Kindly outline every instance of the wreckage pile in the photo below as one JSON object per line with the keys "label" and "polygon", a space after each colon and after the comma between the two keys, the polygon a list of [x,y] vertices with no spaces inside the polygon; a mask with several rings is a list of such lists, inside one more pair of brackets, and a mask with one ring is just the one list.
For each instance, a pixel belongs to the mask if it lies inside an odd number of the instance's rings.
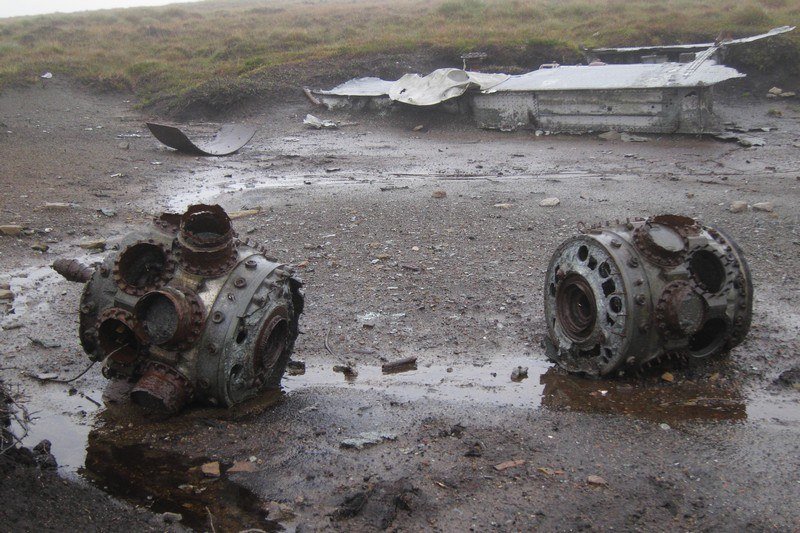
{"label": "wreckage pile", "polygon": [[622,373],[627,368],[646,368],[665,358],[702,359],[723,353],[742,342],[750,327],[753,291],[749,270],[742,252],[733,240],[718,229],[702,225],[691,218],[675,215],[662,215],[587,229],[583,234],[567,240],[554,252],[545,277],[545,312],[548,331],[547,356],[567,371],[595,376]]}
{"label": "wreckage pile", "polygon": [[131,394],[133,401],[149,408],[176,412],[191,400],[229,406],[239,403],[266,389],[278,387],[298,334],[298,319],[304,308],[300,281],[294,277],[290,268],[264,255],[264,251],[237,240],[228,215],[219,205],[194,205],[182,215],[166,214],[155,220],[153,226],[124,238],[118,255],[109,256],[96,270],[71,261],[58,261],[53,267],[69,280],[87,282],[80,303],[80,341],[92,361],[104,361],[104,375],[137,380]]}

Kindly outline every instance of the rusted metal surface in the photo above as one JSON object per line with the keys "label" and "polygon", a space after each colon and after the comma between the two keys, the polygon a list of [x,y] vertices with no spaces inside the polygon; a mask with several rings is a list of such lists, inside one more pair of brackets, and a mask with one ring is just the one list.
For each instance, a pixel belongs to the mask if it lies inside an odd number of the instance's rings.
{"label": "rusted metal surface", "polygon": [[94,272],[94,268],[74,259],[58,259],[52,264],[52,268],[66,279],[69,281],[84,283],[88,281]]}
{"label": "rusted metal surface", "polygon": [[212,140],[206,143],[192,141],[182,130],[174,126],[147,122],[147,126],[153,135],[164,144],[179,151],[189,154],[212,156],[225,156],[236,152],[248,143],[255,134],[256,128],[244,125],[231,124],[223,126]]}
{"label": "rusted metal surface", "polygon": [[718,230],[686,217],[675,215],[662,215],[584,229],[583,234],[567,240],[554,253],[546,275],[545,292],[545,312],[548,329],[547,356],[568,371],[592,375],[623,373],[626,369],[648,367],[666,358],[704,358],[719,355],[742,342],[750,327],[753,291],[749,270],[743,254],[734,241]]}
{"label": "rusted metal surface", "polygon": [[252,397],[263,390],[278,387],[298,334],[298,319],[303,310],[302,285],[288,266],[268,259],[260,249],[238,241],[229,216],[218,205],[194,205],[181,215],[166,214],[154,220],[153,226],[128,236],[121,241],[119,254],[110,256],[94,270],[72,262],[60,262],[58,270],[75,279],[88,279],[80,303],[80,340],[91,360],[104,362],[103,375],[136,381],[131,393],[133,400],[147,407],[175,412],[188,402],[197,401],[230,406]]}

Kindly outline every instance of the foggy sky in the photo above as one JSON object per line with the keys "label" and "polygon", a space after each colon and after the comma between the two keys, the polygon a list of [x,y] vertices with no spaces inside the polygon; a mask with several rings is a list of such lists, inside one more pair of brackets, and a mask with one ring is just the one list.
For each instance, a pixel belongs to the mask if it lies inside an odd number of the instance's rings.
{"label": "foggy sky", "polygon": [[188,2],[194,0],[36,0],[16,1],[0,0],[0,18],[58,12],[69,12],[126,7],[143,6],[155,6]]}

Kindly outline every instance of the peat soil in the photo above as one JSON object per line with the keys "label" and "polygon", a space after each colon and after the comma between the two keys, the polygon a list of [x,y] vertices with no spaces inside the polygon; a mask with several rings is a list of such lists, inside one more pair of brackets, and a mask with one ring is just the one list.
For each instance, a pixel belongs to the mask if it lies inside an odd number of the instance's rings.
{"label": "peat soil", "polygon": [[[263,108],[241,109],[231,120],[260,126],[255,138],[237,154],[222,158],[188,157],[161,146],[143,127],[149,117],[124,95],[96,95],[58,79],[0,95],[0,223],[24,226],[19,236],[0,236],[0,283],[7,283],[15,299],[0,303],[0,378],[31,414],[26,445],[47,438],[59,463],[58,476],[20,465],[2,473],[0,530],[113,530],[97,518],[112,513],[118,529],[174,528],[140,510],[181,513],[183,526],[199,530],[491,530],[794,530],[800,526],[800,391],[775,382],[780,373],[798,365],[800,237],[800,104],[794,99],[770,99],[742,83],[733,84],[718,98],[717,111],[743,127],[769,127],[763,147],[748,148],[692,136],[647,136],[648,142],[601,141],[595,135],[555,136],[477,130],[467,118],[420,111],[385,115],[332,113],[312,108],[301,95]],[[58,257],[99,262],[125,232],[165,210],[179,210],[197,202],[219,203],[230,212],[258,208],[260,213],[234,220],[239,235],[264,243],[277,258],[296,265],[305,283],[307,303],[294,359],[306,362],[306,374],[284,377],[284,391],[232,412],[197,407],[170,419],[147,416],[128,404],[124,383],[108,383],[96,366],[71,384],[40,383],[35,374],[77,375],[89,364],[77,340],[77,308],[82,286],[64,281],[48,267]],[[725,229],[743,247],[756,285],[753,326],[747,340],[724,359],[672,371],[672,382],[656,374],[625,381],[593,381],[568,376],[553,368],[544,358],[543,276],[551,253],[583,223],[666,213],[686,214]],[[380,373],[381,362],[417,355],[417,369],[391,376]],[[301,121],[307,112],[349,124],[334,130],[306,130]],[[733,201],[773,202],[774,212],[729,212]],[[199,120],[185,124],[188,130],[207,136],[219,125]],[[349,381],[331,369],[347,360],[359,375]],[[200,465],[219,461],[220,478],[203,477]],[[341,444],[359,436],[378,442],[360,449]],[[529,378],[515,383],[510,375],[517,366],[529,367]],[[547,196],[561,199],[556,208],[538,205]]]}

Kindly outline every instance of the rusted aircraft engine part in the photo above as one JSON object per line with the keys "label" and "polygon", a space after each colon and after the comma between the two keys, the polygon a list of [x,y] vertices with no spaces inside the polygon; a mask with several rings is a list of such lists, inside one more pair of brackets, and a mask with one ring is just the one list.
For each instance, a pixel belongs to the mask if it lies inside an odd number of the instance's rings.
{"label": "rusted aircraft engine part", "polygon": [[719,230],[701,224],[691,218],[674,215],[662,215],[591,228],[561,244],[554,254],[548,268],[545,285],[545,313],[548,329],[547,356],[570,372],[605,376],[632,367],[647,367],[664,358],[703,358],[723,353],[742,342],[750,327],[753,289],[748,266],[741,251],[734,241]]}
{"label": "rusted aircraft engine part", "polygon": [[[298,319],[303,310],[302,282],[293,277],[291,268],[268,259],[262,250],[238,241],[228,215],[218,205],[194,205],[181,215],[165,214],[155,220],[153,226],[128,236],[120,243],[120,253],[108,257],[90,276],[84,289],[80,307],[80,340],[91,360],[104,361],[104,374],[108,377],[126,378],[137,382],[131,392],[132,399],[143,406],[174,412],[193,400],[229,406],[247,399],[266,389],[278,387],[298,334]],[[84,274],[86,270],[64,264],[62,270]]]}
{"label": "rusted aircraft engine part", "polygon": [[185,153],[209,156],[225,156],[236,152],[248,143],[255,134],[256,128],[248,126],[234,124],[224,125],[212,140],[207,143],[196,143],[189,139],[186,134],[177,127],[149,122],[145,124],[154,136],[165,145]]}
{"label": "rusted aircraft engine part", "polygon": [[91,277],[94,272],[94,267],[86,265],[75,259],[58,259],[52,264],[52,268],[59,274],[69,281],[83,283],[87,282]]}

